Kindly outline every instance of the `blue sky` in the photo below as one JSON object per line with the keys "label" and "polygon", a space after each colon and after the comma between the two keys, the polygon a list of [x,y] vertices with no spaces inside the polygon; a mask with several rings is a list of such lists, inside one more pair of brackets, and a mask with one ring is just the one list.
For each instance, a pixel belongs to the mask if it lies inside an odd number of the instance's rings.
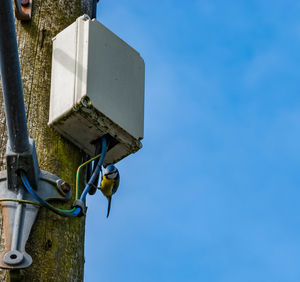
{"label": "blue sky", "polygon": [[300,4],[296,1],[270,0],[224,1],[219,0],[179,1],[175,0],[131,1],[110,1],[104,0],[99,2],[97,19],[140,52],[146,63],[145,137],[142,150],[120,162],[118,166],[121,173],[121,185],[113,200],[110,218],[106,219],[106,200],[99,194],[88,199],[89,208],[87,218],[85,279],[89,282],[177,282],[181,281],[244,282],[300,282],[300,219],[299,215],[300,115]]}

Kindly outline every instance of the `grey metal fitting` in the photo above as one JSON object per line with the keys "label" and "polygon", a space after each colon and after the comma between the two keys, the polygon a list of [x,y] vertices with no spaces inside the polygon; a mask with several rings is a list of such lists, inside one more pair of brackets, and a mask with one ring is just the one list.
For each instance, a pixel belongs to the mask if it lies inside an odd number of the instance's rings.
{"label": "grey metal fitting", "polygon": [[80,208],[81,211],[80,212],[78,215],[78,216],[82,216],[86,215],[86,211],[87,209],[85,203],[81,200],[75,200],[72,206],[75,208]]}
{"label": "grey metal fitting", "polygon": [[[25,249],[28,238],[38,212],[40,206],[27,203],[3,201],[0,201],[3,213],[3,225],[5,241],[5,249],[0,252],[0,268],[9,269],[19,269],[28,267],[32,264],[32,259]],[[71,191],[65,193],[59,185],[65,181],[48,172],[40,170],[39,175],[39,181],[36,192],[44,201],[54,200],[67,201],[71,199]],[[17,189],[8,189],[7,171],[0,171],[0,199],[5,199],[22,200],[34,202],[38,204],[38,201],[20,185]]]}
{"label": "grey metal fitting", "polygon": [[22,153],[17,153],[12,150],[8,141],[7,146],[6,153],[7,167],[8,185],[8,189],[15,191],[21,186],[21,182],[19,177],[17,177],[17,173],[21,170],[25,171],[28,176],[29,181],[32,187],[36,190],[38,185],[39,177],[40,172],[37,158],[35,144],[33,139],[29,139],[29,149]]}

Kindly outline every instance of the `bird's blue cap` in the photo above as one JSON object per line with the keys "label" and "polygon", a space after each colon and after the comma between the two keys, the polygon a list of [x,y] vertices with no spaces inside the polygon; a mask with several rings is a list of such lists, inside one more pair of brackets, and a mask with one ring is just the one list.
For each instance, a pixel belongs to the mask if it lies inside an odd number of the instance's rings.
{"label": "bird's blue cap", "polygon": [[117,170],[115,166],[112,164],[111,164],[107,166],[106,169],[107,172],[112,172]]}

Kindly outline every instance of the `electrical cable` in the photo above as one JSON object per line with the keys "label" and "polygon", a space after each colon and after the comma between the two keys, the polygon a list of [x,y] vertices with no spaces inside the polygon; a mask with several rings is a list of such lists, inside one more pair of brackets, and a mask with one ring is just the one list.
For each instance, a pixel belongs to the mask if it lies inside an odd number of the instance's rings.
{"label": "electrical cable", "polygon": [[42,204],[39,204],[41,203],[26,200],[22,200],[9,198],[2,198],[4,199],[0,199],[0,202],[17,202],[29,204],[33,205],[42,206]]}
{"label": "electrical cable", "polygon": [[[34,191],[29,183],[28,179],[24,171],[21,171],[20,174],[21,179],[23,184],[27,190],[31,195],[34,198],[41,204],[46,207],[53,212],[59,215],[72,216],[76,216],[75,214],[71,213],[67,213],[63,212],[59,209],[50,204],[46,201],[44,200],[36,193]],[[75,208],[74,211],[75,213]]]}
{"label": "electrical cable", "polygon": [[81,169],[85,166],[91,162],[95,160],[101,156],[101,154],[100,154],[96,156],[82,164],[78,167],[76,175],[76,199],[79,199],[78,195],[79,193],[79,181]]}
{"label": "electrical cable", "polygon": [[[0,199],[0,201],[9,201],[14,202],[25,203],[34,205],[43,206],[55,213],[62,216],[72,216],[70,217],[78,216],[81,212],[81,208],[77,207],[71,208],[73,209],[67,210],[61,209],[54,206],[49,203],[41,198],[32,188],[29,182],[26,174],[24,171],[20,171],[20,176],[23,184],[26,189],[37,202],[30,201],[26,200],[12,199]],[[75,201],[79,200],[79,182],[81,169],[88,164],[93,161],[100,157],[96,167],[91,177],[85,187],[85,188],[80,197],[80,201],[85,202],[87,194],[91,188],[93,184],[101,172],[101,178],[102,176],[102,170],[101,168],[103,164],[106,155],[107,147],[106,138],[102,136],[102,152],[97,156],[92,158],[79,166],[77,170],[76,177],[76,192]]]}
{"label": "electrical cable", "polygon": [[107,149],[107,145],[106,138],[104,137],[102,137],[102,146],[101,151],[102,149],[101,155],[95,170],[94,171],[85,188],[81,195],[80,199],[81,201],[85,201],[86,196],[88,192],[91,188],[93,184],[98,176],[101,170],[102,165],[103,165],[106,154]]}
{"label": "electrical cable", "polygon": [[[36,199],[39,203],[29,201],[13,199],[3,199],[3,201],[11,201],[39,205],[43,206],[55,213],[62,216],[78,216],[81,212],[81,208],[75,206],[73,209],[67,210],[57,208],[41,198],[32,188],[24,171],[20,171],[20,176],[23,184],[32,197]],[[102,170],[101,168],[103,164],[105,157],[107,149],[106,137],[102,137],[102,150],[101,154],[95,157],[80,165],[77,170],[76,177],[76,194],[75,201],[79,199],[79,184],[80,172],[83,167],[91,162],[96,159],[100,157],[97,165],[91,177],[85,187],[85,188],[80,197],[80,201],[85,202],[87,194],[91,188],[93,184],[99,175],[100,172],[102,176]]]}

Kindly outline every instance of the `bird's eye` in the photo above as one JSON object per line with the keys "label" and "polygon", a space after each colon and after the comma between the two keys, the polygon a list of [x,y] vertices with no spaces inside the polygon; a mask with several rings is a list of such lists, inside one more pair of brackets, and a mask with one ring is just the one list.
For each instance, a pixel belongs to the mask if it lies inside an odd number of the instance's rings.
{"label": "bird's eye", "polygon": [[117,173],[115,172],[111,172],[107,174],[106,173],[106,177],[109,179],[112,179],[116,177],[117,175]]}

